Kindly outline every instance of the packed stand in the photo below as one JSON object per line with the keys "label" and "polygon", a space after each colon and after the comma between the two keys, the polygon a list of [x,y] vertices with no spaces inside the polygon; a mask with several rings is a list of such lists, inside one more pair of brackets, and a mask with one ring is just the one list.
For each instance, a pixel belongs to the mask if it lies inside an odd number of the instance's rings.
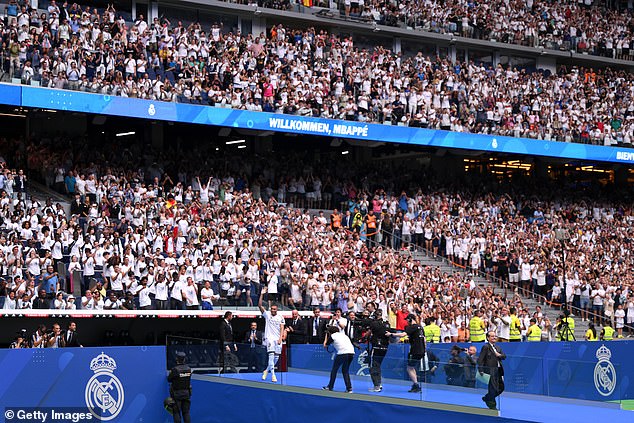
{"label": "packed stand", "polygon": [[370,50],[357,47],[351,38],[342,38],[313,28],[295,30],[276,24],[268,34],[241,34],[215,24],[208,28],[196,23],[186,26],[156,19],[148,25],[141,15],[131,27],[111,7],[102,12],[73,5],[66,11],[52,2],[48,13],[41,16],[26,10],[17,17],[15,26],[0,28],[5,70],[11,77],[20,77],[23,83],[35,81],[42,86],[145,99],[203,104],[238,109],[436,129],[570,142],[630,146],[633,138],[633,78],[631,73],[609,69],[597,70],[580,67],[561,67],[555,75],[545,71],[531,72],[500,66],[493,68],[472,62],[452,63],[446,59],[426,57],[420,53],[414,57],[406,57],[380,47]]}
{"label": "packed stand", "polygon": [[[619,9],[618,4],[599,0],[486,0],[428,0],[424,1],[408,0],[403,1],[363,0],[315,1],[309,0],[309,4],[339,10],[341,17],[395,27],[406,27],[423,31],[535,47],[588,54],[626,60],[634,60],[634,40],[632,28],[632,9]],[[267,1],[239,0],[226,1],[247,4],[257,4],[261,7],[271,7]],[[295,9],[295,2],[281,2],[273,8]],[[306,6],[306,1],[296,2]]]}
{"label": "packed stand", "polygon": [[[507,336],[507,321],[519,322],[514,335],[527,339],[532,317],[541,325],[540,339],[556,339],[557,322],[551,322],[538,310],[527,310],[520,295],[477,286],[472,275],[481,270],[559,303],[563,300],[560,251],[552,230],[565,227],[572,235],[567,246],[566,275],[568,300],[583,309],[582,319],[590,318],[597,324],[612,323],[619,332],[634,319],[630,243],[631,210],[623,206],[627,201],[604,197],[599,190],[585,192],[594,202],[580,200],[578,187],[568,190],[576,196],[559,197],[544,187],[535,201],[530,183],[496,187],[492,180],[472,176],[463,184],[437,184],[433,175],[424,175],[429,185],[419,188],[414,184],[422,178],[387,164],[369,169],[324,162],[306,167],[307,159],[287,152],[246,161],[237,156],[215,154],[202,148],[160,154],[114,142],[106,152],[93,148],[83,140],[50,139],[26,146],[26,150],[43,152],[28,163],[34,174],[47,166],[63,177],[48,180],[73,198],[70,217],[52,203],[36,204],[27,199],[4,195],[0,263],[5,279],[0,286],[5,308],[86,309],[90,310],[143,309],[211,310],[217,304],[253,306],[263,286],[267,286],[269,299],[289,308],[354,311],[361,314],[378,306],[394,327],[404,322],[404,314],[417,312],[440,328],[439,340],[469,339],[468,331],[477,313],[485,326]],[[426,266],[399,250],[421,245],[467,268],[468,272],[443,273],[438,267]],[[345,212],[311,214],[288,203],[305,205],[344,204]],[[66,294],[78,283],[85,295],[76,299]],[[3,145],[18,152],[20,141],[4,141]]]}

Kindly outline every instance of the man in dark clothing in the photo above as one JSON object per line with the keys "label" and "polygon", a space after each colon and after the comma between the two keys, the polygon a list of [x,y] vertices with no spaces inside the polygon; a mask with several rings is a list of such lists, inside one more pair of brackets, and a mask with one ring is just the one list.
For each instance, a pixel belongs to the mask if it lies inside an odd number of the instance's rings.
{"label": "man in dark clothing", "polygon": [[410,346],[408,357],[407,372],[412,382],[412,386],[408,392],[413,393],[417,393],[421,392],[421,388],[418,382],[418,370],[421,366],[421,361],[425,355],[425,340],[423,328],[419,325],[419,318],[414,314],[409,314],[406,319],[408,321],[408,325],[404,328],[404,332],[392,334],[395,336],[399,336],[399,337],[407,335],[409,340]]}
{"label": "man in dark clothing", "polygon": [[371,346],[371,350],[370,354],[371,360],[370,373],[373,385],[369,392],[382,392],[382,384],[381,365],[383,360],[386,355],[389,344],[389,324],[382,319],[382,309],[377,309],[373,319],[365,319],[360,321],[360,324],[369,328],[369,335],[370,333],[369,343]]}
{"label": "man in dark clothing", "polygon": [[490,409],[496,409],[497,404],[495,398],[501,394],[504,390],[504,383],[503,378],[504,374],[504,370],[502,366],[502,361],[507,357],[497,344],[496,346],[497,337],[494,331],[490,331],[487,335],[487,343],[482,347],[478,361],[478,370],[481,376],[485,373],[489,375],[488,392],[482,399]]}
{"label": "man in dark clothing", "polygon": [[[172,410],[173,410],[174,423],[190,423],[191,387],[191,377],[192,371],[190,367],[185,364],[186,355],[182,352],[176,352],[176,359],[177,365],[172,368],[168,376],[168,381],[170,384],[170,394],[174,401]],[[182,421],[181,419],[182,412]]]}
{"label": "man in dark clothing", "polygon": [[261,364],[265,361],[261,359],[261,355],[265,352],[262,346],[263,342],[263,332],[257,329],[257,322],[251,322],[250,329],[245,333],[244,342],[249,347],[248,360],[247,359],[248,366],[248,371],[255,372],[261,371]]}
{"label": "man in dark clothing", "polygon": [[459,346],[455,345],[450,350],[451,357],[449,361],[445,366],[446,381],[448,385],[457,386],[464,386],[464,360],[461,356],[462,349]]}
{"label": "man in dark clothing", "polygon": [[219,333],[221,344],[219,348],[219,360],[220,372],[226,372],[227,368],[233,366],[232,363],[228,363],[232,358],[232,351],[237,352],[237,347],[234,341],[233,329],[232,326],[231,321],[233,317],[232,312],[228,311],[224,315],[224,319],[221,321]]}
{"label": "man in dark clothing", "polygon": [[475,346],[471,346],[467,349],[467,353],[464,359],[464,377],[465,387],[475,388],[476,374],[477,359],[476,354],[477,350]]}

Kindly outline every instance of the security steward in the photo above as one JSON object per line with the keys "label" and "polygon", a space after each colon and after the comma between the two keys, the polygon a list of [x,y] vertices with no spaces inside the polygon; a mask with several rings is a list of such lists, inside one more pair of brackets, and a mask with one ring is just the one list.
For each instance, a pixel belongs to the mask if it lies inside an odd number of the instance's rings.
{"label": "security steward", "polygon": [[614,339],[614,335],[615,331],[610,325],[606,324],[603,328],[600,336],[601,340],[606,341],[611,341]]}
{"label": "security steward", "polygon": [[363,224],[364,220],[362,215],[356,207],[354,211],[352,227],[353,231],[359,233],[361,232],[361,228]]}
{"label": "security steward", "polygon": [[334,210],[330,217],[331,221],[331,227],[334,232],[337,232],[341,227],[342,221],[342,217],[340,213],[339,213],[337,209],[334,209]]}
{"label": "security steward", "polygon": [[441,339],[441,332],[440,328],[436,323],[436,319],[430,317],[425,319],[424,334],[426,341],[432,343],[440,343]]}
{"label": "security steward", "polygon": [[[172,408],[173,412],[174,423],[191,423],[190,415],[191,395],[191,378],[192,370],[185,362],[186,356],[184,352],[176,352],[176,359],[177,365],[172,368],[168,376],[168,382],[171,384],[170,389],[170,394],[174,401]],[[182,412],[182,421],[181,419]]]}
{"label": "security steward", "polygon": [[486,326],[484,322],[481,318],[481,311],[476,309],[475,314],[471,319],[469,323],[470,337],[470,342],[485,342],[485,330]]}
{"label": "security steward", "polygon": [[530,321],[530,325],[527,331],[527,341],[530,342],[540,342],[541,340],[542,332],[541,328],[537,325],[537,322],[535,318],[531,318]]}
{"label": "security steward", "polygon": [[509,342],[521,342],[521,323],[519,319],[516,314],[516,310],[515,307],[510,307],[510,314],[511,320]]}
{"label": "security steward", "polygon": [[377,219],[372,210],[370,210],[368,214],[365,218],[366,228],[366,237],[369,248],[375,240],[377,232]]}

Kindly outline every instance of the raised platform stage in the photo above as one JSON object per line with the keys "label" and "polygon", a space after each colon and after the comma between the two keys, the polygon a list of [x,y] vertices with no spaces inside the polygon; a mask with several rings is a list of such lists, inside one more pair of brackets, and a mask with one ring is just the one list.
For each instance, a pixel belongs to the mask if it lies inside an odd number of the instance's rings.
{"label": "raised platform stage", "polygon": [[[192,411],[192,421],[199,422],[231,421],[236,422],[260,421],[265,422],[302,421],[302,423],[322,422],[326,420],[348,423],[374,421],[418,421],[430,419],[446,422],[559,422],[563,418],[576,423],[617,422],[634,421],[634,413],[620,409],[620,404],[565,399],[513,393],[503,393],[498,403],[499,410],[488,410],[481,400],[484,390],[452,387],[430,384],[424,385],[422,394],[407,393],[409,385],[406,381],[384,380],[382,393],[369,393],[370,383],[367,377],[353,377],[353,394],[344,393],[343,380],[338,379],[333,392],[324,391],[320,388],[328,383],[328,376],[326,372],[291,371],[277,374],[279,383],[263,382],[260,373],[245,373],[221,375],[195,375],[193,383],[194,393]],[[209,398],[226,398],[231,400],[215,402],[213,407],[222,418],[214,418],[197,405]]]}

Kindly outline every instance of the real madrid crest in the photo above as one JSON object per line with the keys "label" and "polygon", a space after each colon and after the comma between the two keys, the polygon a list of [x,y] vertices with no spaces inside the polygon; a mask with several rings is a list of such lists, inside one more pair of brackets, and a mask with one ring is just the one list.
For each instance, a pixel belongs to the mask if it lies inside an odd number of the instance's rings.
{"label": "real madrid crest", "polygon": [[113,419],[119,414],[123,407],[124,401],[124,390],[120,381],[114,373],[117,367],[115,360],[102,352],[90,362],[90,368],[94,373],[87,383],[85,390],[85,399],[86,405],[92,414],[98,419],[104,421],[108,421]]}
{"label": "real madrid crest", "polygon": [[598,361],[595,366],[594,373],[594,380],[595,386],[600,395],[608,397],[614,392],[616,385],[616,371],[613,365],[610,361],[611,357],[611,352],[604,344],[597,350],[596,355]]}

